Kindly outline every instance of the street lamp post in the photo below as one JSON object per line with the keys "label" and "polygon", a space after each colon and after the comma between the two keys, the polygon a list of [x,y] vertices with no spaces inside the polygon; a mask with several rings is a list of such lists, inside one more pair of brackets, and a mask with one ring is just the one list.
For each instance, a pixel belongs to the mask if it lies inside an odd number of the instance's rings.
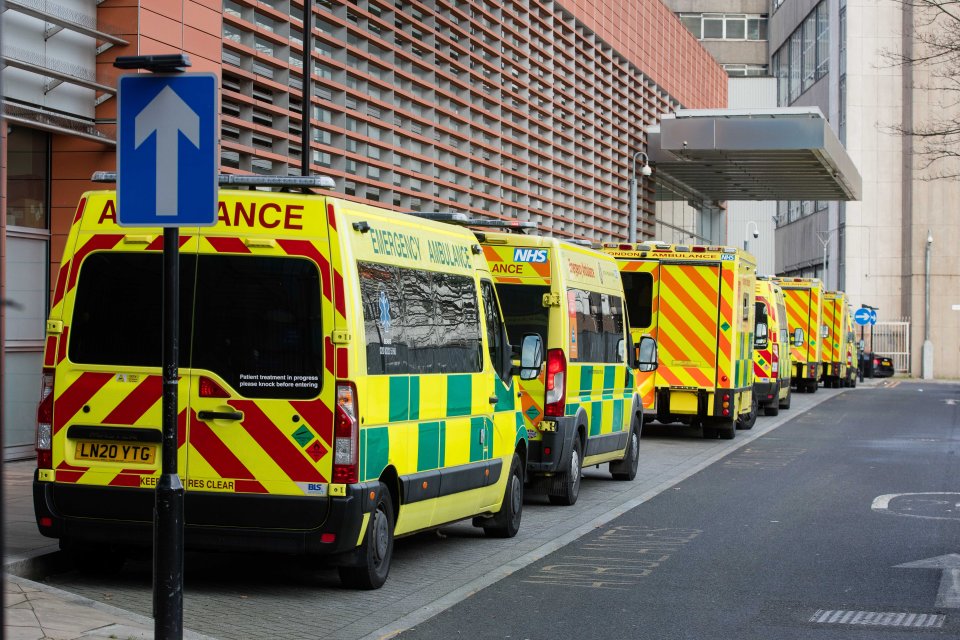
{"label": "street lamp post", "polygon": [[817,236],[823,247],[823,282],[824,290],[828,290],[828,247],[831,237],[832,230],[828,230],[825,232],[817,232]]}
{"label": "street lamp post", "polygon": [[745,236],[743,242],[744,251],[747,251],[749,247],[750,229],[751,224],[754,230],[753,235],[754,238],[759,238],[759,228],[757,222],[750,220],[746,222]]}
{"label": "street lamp post", "polygon": [[629,212],[628,241],[634,244],[637,240],[638,195],[638,186],[636,162],[639,155],[643,158],[643,165],[641,168],[641,175],[645,177],[652,175],[652,170],[649,164],[649,159],[646,153],[642,151],[638,151],[632,155],[631,170],[631,175],[629,183],[630,197]]}
{"label": "street lamp post", "polygon": [[922,379],[933,379],[933,346],[930,336],[930,287],[931,265],[931,258],[933,238],[930,230],[928,230],[925,255],[925,307],[924,340],[922,348]]}

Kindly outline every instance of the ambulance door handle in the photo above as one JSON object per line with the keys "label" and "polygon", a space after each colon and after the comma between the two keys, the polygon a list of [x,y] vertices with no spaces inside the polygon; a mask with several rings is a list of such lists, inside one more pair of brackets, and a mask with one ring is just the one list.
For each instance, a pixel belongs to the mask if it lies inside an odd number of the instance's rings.
{"label": "ambulance door handle", "polygon": [[212,411],[200,410],[197,415],[199,419],[204,421],[213,420],[230,420],[234,421],[243,419],[243,414],[237,411],[231,412]]}
{"label": "ambulance door handle", "polygon": [[492,404],[496,404],[500,401],[497,395],[491,395],[488,399],[489,403]]}

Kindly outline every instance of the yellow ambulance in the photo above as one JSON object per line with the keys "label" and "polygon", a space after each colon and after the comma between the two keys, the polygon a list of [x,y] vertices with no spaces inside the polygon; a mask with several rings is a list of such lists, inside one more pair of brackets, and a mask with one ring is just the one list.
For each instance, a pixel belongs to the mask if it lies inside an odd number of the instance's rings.
{"label": "yellow ambulance", "polygon": [[737,428],[751,429],[756,419],[756,407],[753,396],[753,340],[755,308],[755,259],[748,253],[731,247],[644,243],[640,244],[605,244],[602,249],[617,259],[623,283],[631,329],[635,336],[649,335],[656,339],[659,353],[659,366],[653,375],[654,405],[657,420],[662,423],[680,422],[701,425],[704,437],[732,439]]}
{"label": "yellow ambulance", "polygon": [[[463,229],[314,193],[291,193],[291,188],[324,186],[318,179],[230,175],[231,184],[256,188],[221,189],[216,226],[180,229],[181,288],[178,471],[186,491],[184,521],[186,548],[267,551],[322,557],[338,567],[343,583],[358,588],[378,588],[388,576],[394,537],[468,518],[494,536],[514,536],[520,524],[528,443],[515,387],[511,354],[491,272],[474,235]],[[116,563],[128,548],[149,545],[161,455],[161,229],[118,227],[115,191],[92,191],[81,198],[66,244],[47,325],[43,372],[45,393],[38,410],[35,510],[40,530],[89,565]],[[517,335],[524,344],[524,375],[536,375],[542,364],[541,338]]]}
{"label": "yellow ambulance", "polygon": [[856,366],[853,362],[850,348],[853,336],[850,308],[846,293],[841,291],[825,291],[823,302],[823,322],[826,332],[822,340],[822,369],[821,378],[825,388],[838,388],[850,386],[851,377],[856,379]]}
{"label": "yellow ambulance", "polygon": [[854,388],[856,387],[858,378],[858,366],[859,362],[857,341],[854,326],[852,309],[848,307],[845,347],[845,359],[847,364],[848,374],[847,379],[844,381],[843,386]]}
{"label": "yellow ambulance", "polygon": [[533,491],[546,494],[552,504],[574,505],[578,497],[582,467],[607,463],[614,480],[633,480],[637,472],[644,406],[635,390],[633,366],[648,369],[656,368],[655,352],[648,337],[641,348],[646,364],[638,364],[624,315],[624,294],[615,259],[603,253],[558,239],[511,233],[476,231],[496,284],[510,340],[532,333],[541,336],[546,349],[545,366],[536,378],[519,380],[522,409],[529,442],[527,467]]}
{"label": "yellow ambulance", "polygon": [[822,281],[815,278],[784,277],[775,279],[783,290],[787,309],[788,325],[791,337],[791,358],[794,366],[792,385],[800,392],[815,393],[818,387],[822,358],[822,338],[826,329],[822,323],[823,313],[823,288]]}
{"label": "yellow ambulance", "polygon": [[777,416],[780,409],[789,409],[791,404],[791,374],[790,345],[786,319],[786,311],[784,295],[779,285],[770,276],[758,276],[755,289],[756,295],[754,351],[754,393],[759,408],[768,416]]}

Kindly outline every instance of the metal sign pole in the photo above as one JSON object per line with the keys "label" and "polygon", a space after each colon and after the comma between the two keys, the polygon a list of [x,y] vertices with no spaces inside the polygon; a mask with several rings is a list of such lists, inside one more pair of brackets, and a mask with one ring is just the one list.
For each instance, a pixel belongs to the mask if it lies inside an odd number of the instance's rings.
{"label": "metal sign pole", "polygon": [[[118,84],[118,160],[117,221],[120,226],[163,227],[162,344],[162,438],[160,474],[155,491],[153,562],[153,607],[157,640],[180,640],[183,635],[184,516],[185,490],[178,473],[179,381],[179,226],[213,226],[216,222],[217,201],[216,122],[216,77],[212,74],[183,74],[190,61],[184,54],[161,54],[157,55],[118,57],[113,66],[124,69],[144,69],[154,73],[122,75]],[[154,193],[155,198],[143,197],[143,193]],[[192,203],[182,208],[181,201]]]}
{"label": "metal sign pole", "polygon": [[184,561],[183,534],[184,488],[178,473],[178,390],[179,366],[179,229],[175,227],[164,228],[163,257],[163,341],[162,364],[163,384],[162,407],[162,463],[155,496],[154,543],[154,603],[155,635],[157,639],[181,639],[183,634],[183,571]]}

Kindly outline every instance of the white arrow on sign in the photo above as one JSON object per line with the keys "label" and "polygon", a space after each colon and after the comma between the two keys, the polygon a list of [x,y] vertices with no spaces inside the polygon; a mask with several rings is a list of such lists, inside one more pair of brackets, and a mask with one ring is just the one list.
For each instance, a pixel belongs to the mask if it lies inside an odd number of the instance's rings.
{"label": "white arrow on sign", "polygon": [[178,155],[179,133],[183,134],[195,147],[200,148],[200,118],[180,96],[167,85],[151,101],[135,118],[135,149],[140,147],[152,134],[156,132],[156,216],[178,216],[179,159]]}
{"label": "white arrow on sign", "polygon": [[896,568],[940,569],[942,573],[935,606],[945,608],[960,608],[960,554],[953,553],[932,558],[896,565]]}

